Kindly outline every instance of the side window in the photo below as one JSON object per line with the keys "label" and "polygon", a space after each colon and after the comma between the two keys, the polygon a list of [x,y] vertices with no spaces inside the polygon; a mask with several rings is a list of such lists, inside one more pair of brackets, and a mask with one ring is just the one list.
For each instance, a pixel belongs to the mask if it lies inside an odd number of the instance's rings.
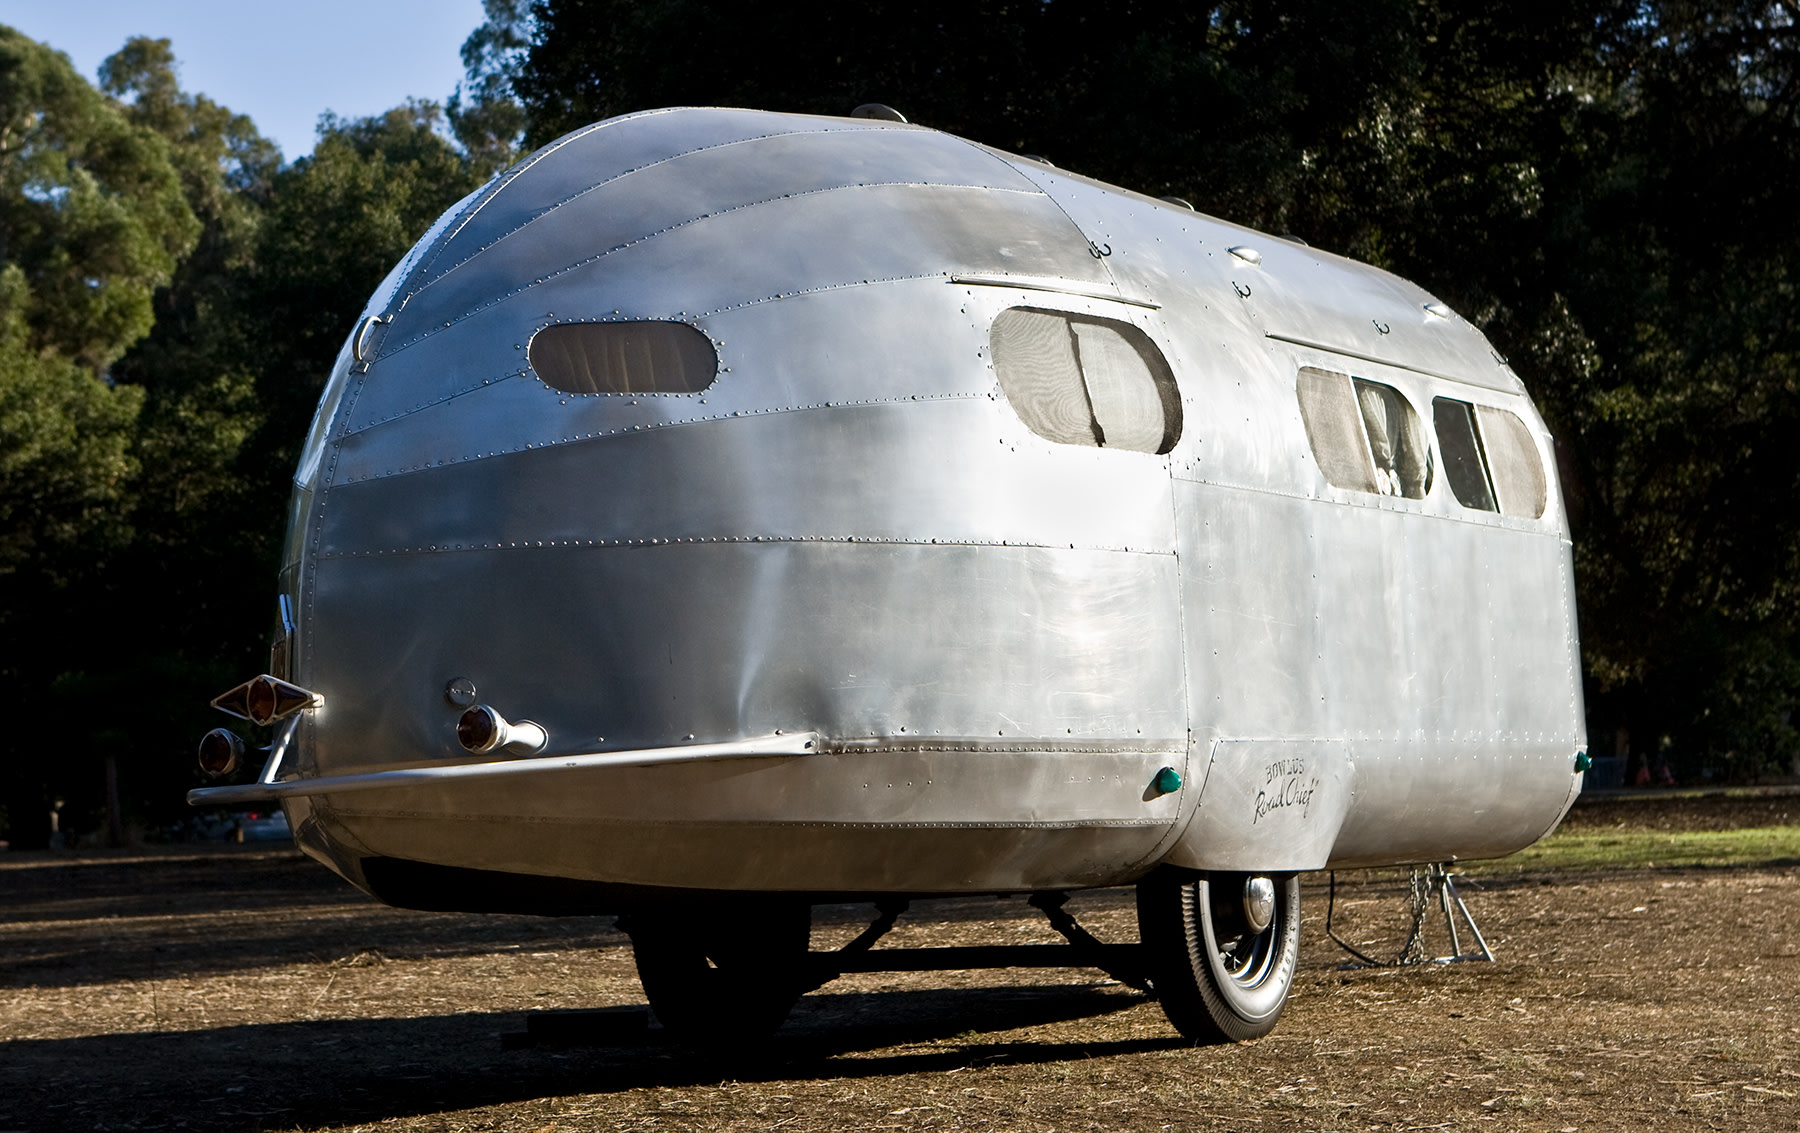
{"label": "side window", "polygon": [[687,323],[656,321],[604,323],[567,323],[544,327],[529,341],[528,360],[540,379],[556,390],[577,394],[695,393],[705,390],[717,377],[718,361],[712,344],[705,334]]}
{"label": "side window", "polygon": [[1459,502],[1470,509],[1493,511],[1519,518],[1540,518],[1547,503],[1547,479],[1529,430],[1518,416],[1506,410],[1440,397],[1433,401],[1434,422],[1446,465],[1446,475]]}
{"label": "side window", "polygon": [[1526,425],[1517,415],[1505,410],[1487,406],[1477,406],[1477,415],[1492,482],[1503,515],[1533,519],[1543,516],[1547,501],[1547,480],[1536,445]]}
{"label": "side window", "polygon": [[1420,500],[1428,493],[1432,479],[1431,453],[1418,416],[1404,396],[1391,387],[1361,379],[1354,379],[1364,427],[1373,457],[1378,492]]}
{"label": "side window", "polygon": [[1446,468],[1446,477],[1457,500],[1465,507],[1488,511],[1498,511],[1480,452],[1472,404],[1440,397],[1433,400],[1434,422]]}
{"label": "side window", "polygon": [[1417,414],[1403,395],[1390,386],[1308,366],[1300,371],[1297,384],[1299,403],[1312,452],[1328,482],[1339,488],[1418,499],[1428,494],[1434,476],[1430,449]]}
{"label": "side window", "polygon": [[1029,308],[1011,308],[996,317],[990,336],[993,360],[1003,393],[1022,421],[1036,434],[1058,443],[1124,449],[1155,454],[1170,452],[1179,438],[1181,425],[1180,399],[1170,369],[1160,352],[1143,332],[1124,322]]}

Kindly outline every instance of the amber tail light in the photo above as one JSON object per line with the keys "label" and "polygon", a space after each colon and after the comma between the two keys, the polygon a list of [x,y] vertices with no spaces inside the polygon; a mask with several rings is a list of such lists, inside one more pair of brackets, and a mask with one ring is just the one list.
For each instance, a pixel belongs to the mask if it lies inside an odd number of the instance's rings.
{"label": "amber tail light", "polygon": [[227,713],[265,726],[302,710],[321,707],[324,701],[321,695],[265,673],[214,698],[212,705]]}
{"label": "amber tail light", "polygon": [[210,777],[219,778],[232,774],[242,763],[245,750],[243,739],[223,728],[210,731],[200,741],[198,752],[198,762],[202,771]]}

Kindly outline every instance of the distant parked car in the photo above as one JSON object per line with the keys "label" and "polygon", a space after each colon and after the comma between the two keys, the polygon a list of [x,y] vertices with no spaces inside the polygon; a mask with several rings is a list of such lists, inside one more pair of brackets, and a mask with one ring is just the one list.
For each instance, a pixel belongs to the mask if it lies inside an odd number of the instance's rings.
{"label": "distant parked car", "polygon": [[277,811],[270,814],[249,813],[240,817],[237,825],[236,840],[242,842],[280,841],[292,840],[292,833],[285,812]]}

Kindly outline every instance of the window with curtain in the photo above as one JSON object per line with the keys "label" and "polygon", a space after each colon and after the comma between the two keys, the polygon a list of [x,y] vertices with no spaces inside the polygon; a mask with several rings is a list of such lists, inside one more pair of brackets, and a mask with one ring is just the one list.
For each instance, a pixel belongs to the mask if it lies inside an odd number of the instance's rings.
{"label": "window with curtain", "polygon": [[1181,436],[1180,397],[1167,361],[1146,334],[1129,323],[1032,308],[1010,308],[997,316],[991,331],[992,356],[1003,393],[1022,421],[1035,433],[1053,442],[1158,454],[1170,451]]}
{"label": "window with curtain", "polygon": [[1421,500],[1428,494],[1434,477],[1430,445],[1418,416],[1405,396],[1391,386],[1313,367],[1301,368],[1297,381],[1297,394],[1310,448],[1328,483],[1339,488]]}
{"label": "window with curtain", "polygon": [[712,343],[705,334],[687,323],[660,321],[558,324],[543,328],[530,340],[528,359],[537,376],[554,389],[573,394],[679,394],[700,392],[710,386],[718,374],[718,359]]}

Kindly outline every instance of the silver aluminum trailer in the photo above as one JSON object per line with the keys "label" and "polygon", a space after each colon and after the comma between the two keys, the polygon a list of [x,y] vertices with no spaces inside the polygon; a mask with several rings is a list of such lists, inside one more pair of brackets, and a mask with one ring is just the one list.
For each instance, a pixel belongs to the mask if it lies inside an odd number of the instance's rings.
{"label": "silver aluminum trailer", "polygon": [[[1575,798],[1586,758],[1568,533],[1548,434],[1519,380],[1476,329],[1424,291],[1386,272],[932,130],[887,120],[672,108],[600,122],[546,146],[449,210],[382,283],[336,361],[297,471],[271,670],[215,702],[277,731],[258,782],[193,791],[195,803],[279,798],[303,850],[381,900],[414,907],[624,913],[653,1008],[690,1034],[773,1027],[804,987],[858,962],[805,960],[811,902],[897,899],[913,895],[1034,892],[1056,920],[1056,892],[1137,883],[1143,944],[1105,949],[1063,924],[1086,960],[1152,984],[1179,1030],[1194,1038],[1254,1037],[1280,1014],[1298,949],[1298,871],[1506,855],[1548,832]],[[242,742],[221,729],[202,743],[203,766],[230,771]]]}

